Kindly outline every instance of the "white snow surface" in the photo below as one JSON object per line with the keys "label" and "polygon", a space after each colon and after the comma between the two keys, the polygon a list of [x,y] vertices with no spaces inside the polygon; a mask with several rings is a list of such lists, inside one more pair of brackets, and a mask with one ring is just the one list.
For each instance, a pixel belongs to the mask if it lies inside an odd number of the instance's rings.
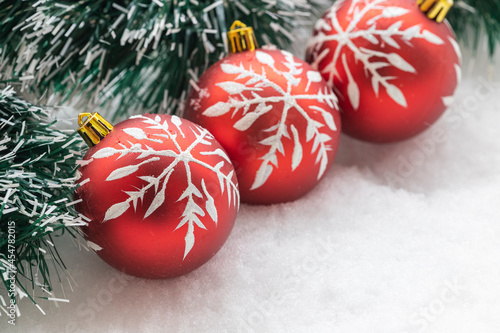
{"label": "white snow surface", "polygon": [[374,145],[343,137],[335,164],[312,192],[296,202],[271,206],[242,206],[232,234],[223,248],[210,262],[190,274],[176,279],[150,281],[127,276],[111,268],[93,253],[78,249],[69,237],[63,237],[57,244],[73,279],[73,293],[64,281],[65,296],[57,289],[54,297],[67,298],[71,302],[41,302],[45,316],[24,298],[16,326],[7,325],[5,313],[0,318],[0,331],[29,332],[368,332],[500,332],[500,324],[500,72],[499,68],[487,71],[488,60],[484,52],[475,59],[476,65],[467,59],[464,68],[467,74],[458,91],[455,102],[445,116],[429,130],[414,139],[392,145]]}

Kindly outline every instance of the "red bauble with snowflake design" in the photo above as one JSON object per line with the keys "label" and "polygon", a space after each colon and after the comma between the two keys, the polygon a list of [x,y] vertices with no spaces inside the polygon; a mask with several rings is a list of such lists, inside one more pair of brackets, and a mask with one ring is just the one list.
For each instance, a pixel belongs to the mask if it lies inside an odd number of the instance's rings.
{"label": "red bauble with snowflake design", "polygon": [[338,95],[344,132],[356,138],[374,142],[392,142],[407,139],[423,131],[438,119],[452,100],[455,89],[460,79],[460,50],[448,22],[440,24],[427,18],[419,8],[416,0],[347,0],[336,2],[315,25],[314,35],[308,44],[307,61],[322,73],[323,77]]}
{"label": "red bauble with snowflake design", "polygon": [[148,278],[164,278],[182,275],[199,267],[215,255],[227,239],[234,224],[239,204],[238,186],[233,166],[223,149],[208,131],[189,121],[167,115],[145,115],[133,117],[116,125],[110,133],[88,151],[79,170],[79,186],[74,197],[82,200],[75,208],[91,221],[82,229],[89,244],[101,258],[112,266],[131,275]]}
{"label": "red bauble with snowflake design", "polygon": [[196,89],[193,89],[187,101],[184,116],[206,128],[212,133],[226,150],[234,165],[238,178],[242,201],[255,204],[270,204],[295,200],[311,190],[317,183],[334,160],[339,140],[340,118],[337,107],[337,98],[318,73],[307,64],[286,51],[258,49],[229,55],[211,67],[201,76]]}

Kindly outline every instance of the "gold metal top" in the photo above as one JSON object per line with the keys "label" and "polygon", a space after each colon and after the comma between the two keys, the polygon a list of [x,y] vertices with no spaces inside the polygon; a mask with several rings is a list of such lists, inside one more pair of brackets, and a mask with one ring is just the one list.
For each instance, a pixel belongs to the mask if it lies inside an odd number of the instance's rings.
{"label": "gold metal top", "polygon": [[229,32],[227,34],[229,45],[229,52],[234,53],[248,51],[252,51],[258,48],[258,46],[254,32],[252,27],[247,27],[245,24],[238,20],[236,20],[232,25]]}
{"label": "gold metal top", "polygon": [[417,0],[419,6],[422,11],[426,13],[428,18],[435,20],[439,23],[443,22],[448,12],[455,2],[452,0]]}
{"label": "gold metal top", "polygon": [[78,117],[78,125],[80,126],[77,131],[82,137],[89,147],[92,147],[97,144],[106,136],[110,133],[113,127],[106,119],[102,117],[99,113],[95,112],[96,113],[80,113]]}

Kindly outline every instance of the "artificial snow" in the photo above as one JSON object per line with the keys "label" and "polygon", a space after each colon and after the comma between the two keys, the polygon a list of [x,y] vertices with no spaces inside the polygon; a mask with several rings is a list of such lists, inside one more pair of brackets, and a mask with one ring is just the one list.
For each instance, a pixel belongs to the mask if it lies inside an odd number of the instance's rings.
{"label": "artificial snow", "polygon": [[484,67],[489,64],[483,51],[473,63],[466,54],[465,76],[451,108],[443,118],[426,132],[411,140],[392,145],[374,145],[343,137],[337,160],[316,189],[296,202],[271,206],[242,206],[232,234],[222,250],[208,263],[192,273],[176,279],[150,281],[127,276],[111,268],[91,252],[79,250],[66,235],[56,244],[71,274],[74,293],[63,276],[64,293],[57,289],[52,297],[70,302],[40,301],[45,316],[25,298],[21,304],[22,314],[16,321],[16,326],[9,326],[4,312],[0,318],[0,331],[25,332],[384,332],[500,332],[500,141],[500,68],[493,75]]}

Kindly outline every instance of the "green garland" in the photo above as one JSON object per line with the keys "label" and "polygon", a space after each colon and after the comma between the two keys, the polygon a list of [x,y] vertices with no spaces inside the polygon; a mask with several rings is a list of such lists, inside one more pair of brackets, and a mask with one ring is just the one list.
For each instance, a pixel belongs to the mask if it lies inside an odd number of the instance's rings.
{"label": "green garland", "polygon": [[83,92],[90,107],[102,104],[118,96],[121,100],[116,115],[121,116],[127,113],[136,113],[139,108],[145,111],[174,113],[185,99],[187,89],[205,69],[225,55],[226,31],[235,19],[241,19],[253,26],[259,43],[273,43],[283,48],[288,46],[293,37],[291,31],[310,16],[316,0],[281,0],[277,1],[261,0],[115,0],[82,0],[78,1],[50,0],[0,0],[0,50],[5,78],[21,77],[24,88],[55,92],[66,98]]}
{"label": "green garland", "polygon": [[73,134],[69,135],[53,128],[50,119],[51,112],[14,97],[13,88],[9,87],[0,92],[0,274],[3,285],[0,289],[0,296],[9,303],[6,309],[0,302],[0,307],[10,313],[19,311],[17,304],[20,298],[29,297],[38,307],[37,298],[53,300],[51,294],[54,272],[56,281],[62,281],[59,271],[65,267],[53,242],[53,237],[66,232],[76,238],[76,232],[69,227],[83,224],[72,207],[72,194],[74,190],[75,159],[80,155],[81,139]]}
{"label": "green garland", "polygon": [[455,0],[455,4],[450,11],[447,17],[460,40],[464,41],[467,45],[477,49],[481,33],[487,33],[490,55],[494,54],[497,44],[500,43],[500,0]]}
{"label": "green garland", "polygon": [[[4,79],[22,78],[23,88],[37,91],[41,94],[48,90],[57,93],[65,100],[80,94],[89,109],[118,98],[118,109],[114,114],[114,118],[141,111],[175,113],[181,109],[188,88],[206,68],[224,56],[226,51],[225,34],[229,25],[236,19],[240,19],[254,26],[259,44],[272,43],[281,48],[286,48],[292,40],[292,29],[302,26],[305,20],[313,21],[319,13],[314,11],[319,0],[184,0],[81,0],[77,2],[66,0],[0,0],[0,67]],[[488,35],[491,54],[500,40],[500,0],[459,0],[451,10],[448,17],[459,38],[470,42],[477,47],[478,35],[483,31]]]}

